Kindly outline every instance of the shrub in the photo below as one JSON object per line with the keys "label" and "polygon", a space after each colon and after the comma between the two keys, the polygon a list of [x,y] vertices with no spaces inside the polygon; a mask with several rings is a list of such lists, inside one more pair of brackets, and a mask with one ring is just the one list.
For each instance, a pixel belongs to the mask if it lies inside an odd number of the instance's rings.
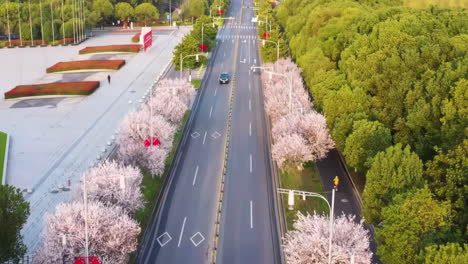
{"label": "shrub", "polygon": [[84,82],[75,82],[57,83],[53,83],[30,85],[21,85],[17,86],[4,94],[5,99],[15,98],[29,96],[52,95],[88,95],[94,92],[99,86],[101,82],[93,81],[86,81]]}
{"label": "shrub", "polygon": [[117,70],[125,64],[125,60],[83,60],[79,61],[60,62],[46,69],[46,73],[61,72],[65,71],[82,70],[98,70],[100,69]]}
{"label": "shrub", "polygon": [[134,35],[131,40],[132,40],[133,43],[138,43],[140,39],[140,33],[138,33]]}
{"label": "shrub", "polygon": [[141,45],[109,45],[107,46],[103,46],[87,47],[79,51],[79,54],[97,53],[104,52],[122,52],[137,53],[140,51]]}

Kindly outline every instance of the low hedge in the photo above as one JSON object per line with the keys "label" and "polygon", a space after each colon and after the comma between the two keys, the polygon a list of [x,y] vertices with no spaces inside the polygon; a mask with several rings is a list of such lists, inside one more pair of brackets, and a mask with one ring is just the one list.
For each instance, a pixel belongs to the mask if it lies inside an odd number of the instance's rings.
{"label": "low hedge", "polygon": [[73,82],[51,83],[31,85],[21,85],[17,86],[4,94],[5,99],[9,99],[14,98],[30,96],[51,95],[88,95],[94,92],[99,86],[101,82],[95,81],[85,81],[83,82]]}
{"label": "low hedge", "polygon": [[[33,42],[28,40],[23,40],[22,42],[18,39],[13,39],[12,41],[11,39],[11,44],[8,40],[4,41],[0,41],[0,47],[9,47],[9,46],[13,47],[18,46],[38,46],[42,45],[42,40],[34,40]],[[44,40],[44,44],[47,45],[60,45],[73,43],[73,38],[64,38],[66,39],[61,39],[50,42],[46,40]]]}
{"label": "low hedge", "polygon": [[83,60],[79,61],[60,62],[48,68],[47,68],[46,72],[49,73],[69,71],[78,70],[117,70],[121,68],[125,64],[125,60]]}
{"label": "low hedge", "polygon": [[80,50],[79,53],[80,54],[98,53],[105,52],[120,52],[137,53],[141,50],[141,45],[138,45],[132,44],[130,45],[117,45],[99,46],[87,47]]}
{"label": "low hedge", "polygon": [[131,40],[133,43],[138,43],[140,40],[140,34],[142,33],[138,33],[134,35]]}

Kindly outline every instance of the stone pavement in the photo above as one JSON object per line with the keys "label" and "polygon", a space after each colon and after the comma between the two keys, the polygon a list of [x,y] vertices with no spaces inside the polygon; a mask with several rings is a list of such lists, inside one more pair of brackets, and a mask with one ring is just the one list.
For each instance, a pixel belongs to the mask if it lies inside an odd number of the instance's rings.
{"label": "stone pavement", "polygon": [[[0,100],[0,130],[11,134],[11,141],[7,175],[7,183],[23,189],[32,189],[32,193],[25,193],[25,198],[30,202],[31,214],[22,231],[29,255],[33,253],[39,244],[45,214],[53,211],[57,204],[72,199],[79,183],[81,174],[96,162],[98,156],[105,157],[113,145],[113,138],[120,122],[127,113],[139,107],[142,98],[154,81],[167,67],[170,62],[173,49],[189,30],[180,30],[171,34],[156,36],[152,49],[133,56],[122,69],[112,74],[110,85],[103,77],[100,88],[88,97],[57,97],[42,99],[30,99]],[[14,69],[22,71],[10,80],[8,74],[15,72],[4,68],[0,73],[0,80],[6,80],[7,85],[1,84],[2,93],[20,83],[31,83],[44,77],[45,68],[61,60],[68,60],[77,56],[77,51],[85,46],[108,44],[121,44],[124,39],[130,40],[132,34],[122,35],[103,33],[77,46],[52,48],[1,49],[0,54]],[[33,62],[35,57],[41,57],[44,53],[48,54],[44,60],[30,64],[13,60],[14,56],[30,57]],[[71,184],[71,192],[61,191],[52,194],[51,189],[66,185],[70,179]]]}

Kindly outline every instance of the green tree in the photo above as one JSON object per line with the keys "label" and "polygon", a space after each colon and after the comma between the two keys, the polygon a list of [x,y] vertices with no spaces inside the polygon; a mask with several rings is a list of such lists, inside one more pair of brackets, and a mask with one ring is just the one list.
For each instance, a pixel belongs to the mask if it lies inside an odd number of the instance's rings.
{"label": "green tree", "polygon": [[189,10],[190,16],[198,18],[206,14],[208,9],[208,4],[207,0],[193,0],[190,2],[190,6]]}
{"label": "green tree", "polygon": [[199,56],[198,63],[195,56],[186,57],[187,55],[191,55],[200,53],[198,46],[199,44],[198,40],[191,35],[193,34],[188,34],[184,38],[175,48],[172,61],[175,66],[176,70],[180,70],[180,59],[181,53],[183,58],[183,69],[194,69],[198,67],[203,63],[206,63],[206,56]]}
{"label": "green tree", "polygon": [[361,170],[362,171],[366,169],[371,165],[367,162],[379,152],[383,151],[392,144],[392,138],[390,129],[387,128],[377,121],[360,120],[353,123],[353,131],[346,140],[345,148],[343,153],[349,166]]}
{"label": "green tree", "polygon": [[112,3],[108,0],[94,0],[93,5],[93,11],[97,16],[97,23],[103,23],[107,18],[113,14],[114,10]]}
{"label": "green tree", "polygon": [[[443,145],[446,149],[459,144],[464,139],[468,138],[468,80],[464,79],[460,79],[450,90],[450,97],[443,100],[442,103],[442,116],[441,120],[442,124],[441,129]],[[468,42],[468,37],[464,40]]]}
{"label": "green tree", "polygon": [[[368,97],[362,89],[351,90],[349,86],[344,86],[341,90],[328,92],[324,99],[324,112],[327,118],[327,124],[330,128],[332,136],[336,144],[338,149],[344,151],[346,139],[352,131],[353,123],[358,120],[369,118],[369,113],[370,103]],[[347,102],[345,103],[335,103],[337,102]],[[332,82],[331,85],[336,82]]]}
{"label": "green tree", "polygon": [[456,243],[449,243],[445,245],[433,245],[426,248],[424,254],[424,264],[442,264],[440,263],[449,264],[464,264],[468,263],[468,251],[466,243],[462,246]]}
{"label": "green tree", "polygon": [[159,17],[159,13],[156,7],[153,5],[149,3],[142,3],[135,8],[135,15],[139,21],[144,21],[145,25],[146,26],[148,22],[152,19],[158,19]]}
{"label": "green tree", "polygon": [[450,202],[451,206],[457,213],[454,220],[457,226],[461,228],[462,234],[466,234],[466,227],[468,224],[468,210],[466,205],[468,204],[468,176],[468,140],[465,139],[462,143],[451,150],[445,153],[441,151],[435,156],[433,160],[426,163],[426,169],[424,175],[429,187],[439,201],[446,201]]}
{"label": "green tree", "polygon": [[115,6],[115,15],[119,20],[124,21],[128,20],[129,19],[133,16],[134,16],[134,9],[129,3],[123,2],[121,2],[116,5]]}
{"label": "green tree", "polygon": [[403,149],[401,144],[397,144],[386,149],[385,152],[380,152],[371,160],[371,166],[366,175],[366,183],[363,195],[363,215],[367,222],[374,224],[379,224],[382,220],[381,212],[384,207],[390,205],[394,196],[415,188],[421,188],[424,182],[422,176],[423,164],[415,152],[411,152],[409,145]]}
{"label": "green tree", "polygon": [[418,255],[427,245],[432,243],[433,237],[437,230],[447,225],[450,212],[449,205],[433,199],[429,189],[423,188],[405,194],[397,195],[394,200],[394,204],[386,207],[382,210],[383,226],[376,228],[378,245],[377,254],[381,255],[381,260],[388,264],[398,264],[402,263],[409,264],[414,264],[418,263]]}
{"label": "green tree", "polygon": [[0,229],[0,262],[4,262],[10,260],[19,260],[26,252],[26,248],[22,241],[22,238],[20,232],[29,215],[29,203],[25,201],[20,190],[12,186],[6,185],[0,185],[0,222],[2,227]]}

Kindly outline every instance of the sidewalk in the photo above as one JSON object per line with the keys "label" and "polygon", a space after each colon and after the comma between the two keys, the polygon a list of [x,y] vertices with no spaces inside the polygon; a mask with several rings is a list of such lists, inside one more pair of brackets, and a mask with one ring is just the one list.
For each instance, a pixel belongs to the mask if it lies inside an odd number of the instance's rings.
{"label": "sidewalk", "polygon": [[[333,178],[338,175],[339,179],[339,185],[338,192],[335,193],[335,208],[334,212],[336,217],[344,213],[347,215],[351,214],[356,215],[356,220],[361,221],[361,205],[357,196],[353,188],[350,178],[347,174],[344,165],[341,161],[337,150],[333,149],[325,159],[317,162],[317,167],[319,171],[326,197],[331,203],[331,191],[333,187]],[[376,243],[375,243],[373,230],[369,225],[365,225],[366,229],[370,230],[371,238],[371,249],[374,254],[372,261],[372,263],[376,263],[380,264],[382,263],[376,255]]]}

